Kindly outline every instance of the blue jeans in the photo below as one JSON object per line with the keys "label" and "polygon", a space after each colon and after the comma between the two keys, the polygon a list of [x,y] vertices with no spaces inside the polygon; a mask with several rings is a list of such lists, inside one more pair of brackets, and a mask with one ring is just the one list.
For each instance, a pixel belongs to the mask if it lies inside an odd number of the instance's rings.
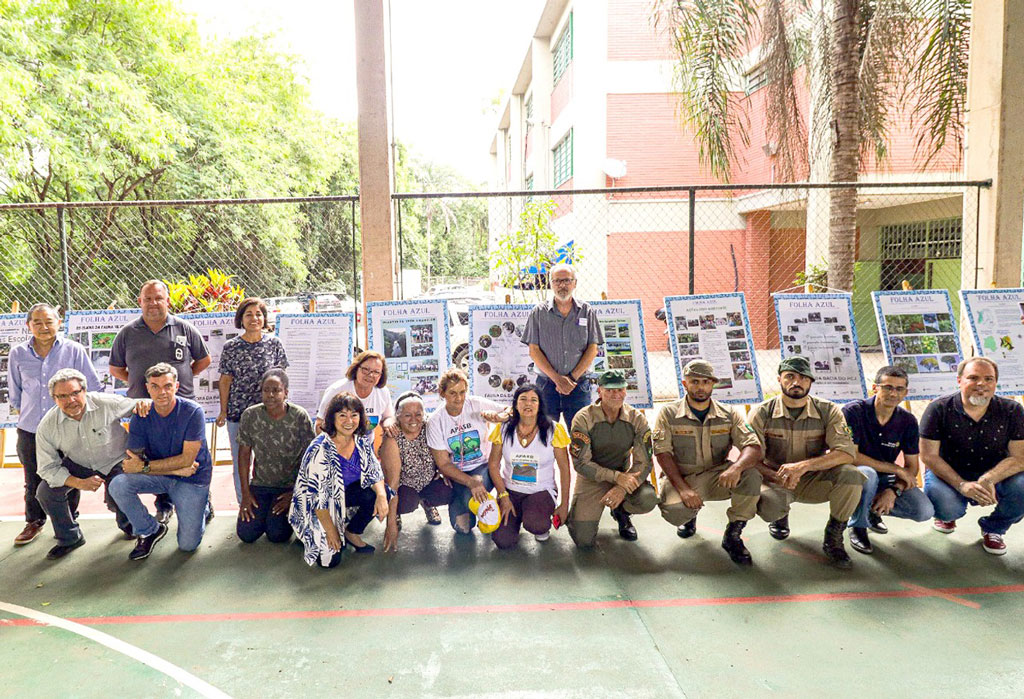
{"label": "blue jeans", "polygon": [[583,378],[569,395],[560,394],[557,390],[555,383],[546,376],[539,374],[537,382],[540,389],[545,412],[552,420],[557,422],[560,416],[564,416],[565,425],[567,429],[571,429],[572,421],[577,412],[588,406],[591,402],[590,387],[590,379]]}
{"label": "blue jeans", "polygon": [[209,486],[188,483],[177,477],[137,473],[129,474],[122,473],[111,480],[107,486],[117,505],[128,518],[134,534],[138,536],[149,536],[157,532],[158,524],[140,500],[139,494],[167,494],[176,511],[178,521],[177,538],[179,550],[194,551],[200,544],[205,528],[205,519],[209,497]]}
{"label": "blue jeans", "polygon": [[[979,526],[984,533],[1005,534],[1011,526],[1024,519],[1024,473],[1018,473],[996,484],[997,504],[992,513],[979,519]],[[965,515],[968,504],[975,504],[929,470],[925,475],[925,492],[934,506],[936,518],[943,521],[955,521]]]}
{"label": "blue jeans", "polygon": [[286,492],[290,492],[290,489],[258,486],[249,486],[257,507],[253,513],[253,519],[245,521],[239,516],[236,526],[236,532],[239,539],[246,543],[254,543],[265,533],[269,542],[278,543],[287,543],[292,535],[292,528],[288,521],[288,507],[280,514],[275,514],[271,511],[274,502],[279,495]]}
{"label": "blue jeans", "polygon": [[[228,434],[232,461],[234,486],[236,497],[236,502],[240,504],[242,499],[241,492],[240,478],[238,468],[238,454],[239,450],[238,437],[240,422],[233,422],[229,420],[225,423]],[[215,455],[213,455],[215,461]]]}
{"label": "blue jeans", "polygon": [[[858,470],[865,476],[866,480],[863,486],[862,495],[859,505],[848,523],[848,527],[869,528],[869,513],[874,499],[880,488],[888,488],[895,480],[895,476],[891,474],[879,474],[874,468],[867,466],[857,466]],[[919,487],[905,491],[896,499],[893,508],[890,512],[890,516],[921,522],[931,519],[934,515],[933,506],[924,492]]]}
{"label": "blue jeans", "polygon": [[[470,514],[470,529],[476,525],[476,518],[469,508],[469,502],[472,496],[471,490],[467,487],[452,481],[452,497],[448,508],[451,527],[456,530],[456,518],[465,514]],[[483,480],[484,486],[489,492],[494,486],[486,463],[473,470],[465,473],[472,476],[480,476]]]}

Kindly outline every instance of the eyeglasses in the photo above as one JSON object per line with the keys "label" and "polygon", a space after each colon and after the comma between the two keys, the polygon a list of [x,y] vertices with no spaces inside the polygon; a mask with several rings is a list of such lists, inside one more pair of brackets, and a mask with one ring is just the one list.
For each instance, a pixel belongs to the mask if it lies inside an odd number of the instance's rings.
{"label": "eyeglasses", "polygon": [[568,279],[555,279],[551,280],[552,285],[572,285],[576,281],[573,277]]}
{"label": "eyeglasses", "polygon": [[364,366],[360,366],[358,370],[371,377],[379,377],[382,375],[382,371],[368,369]]}
{"label": "eyeglasses", "polygon": [[887,392],[902,394],[907,392],[908,388],[904,386],[895,386],[883,384],[878,384],[877,388],[882,391]]}
{"label": "eyeglasses", "polygon": [[71,398],[77,397],[85,393],[85,389],[79,389],[67,394],[54,394],[53,398],[58,401],[63,401],[67,400]]}

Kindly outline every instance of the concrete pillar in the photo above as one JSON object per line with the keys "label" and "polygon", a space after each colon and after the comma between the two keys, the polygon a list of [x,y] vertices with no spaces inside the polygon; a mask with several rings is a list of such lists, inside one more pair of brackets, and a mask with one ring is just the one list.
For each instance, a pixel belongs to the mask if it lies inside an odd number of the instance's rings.
{"label": "concrete pillar", "polygon": [[553,144],[550,140],[551,118],[551,93],[553,88],[552,57],[550,50],[551,37],[535,37],[532,41],[531,57],[533,113],[535,122],[532,134],[533,141],[531,155],[534,180],[534,189],[541,190],[551,189],[552,184],[550,149]]}
{"label": "concrete pillar", "polygon": [[364,301],[395,299],[396,263],[396,246],[392,218],[392,171],[389,96],[389,70],[387,8],[388,0],[357,0],[354,4],[358,122],[361,232],[363,256]]}
{"label": "concrete pillar", "polygon": [[[973,230],[964,230],[962,288],[986,287],[1017,287],[1021,285],[1021,256],[1024,219],[1024,131],[1021,127],[1024,110],[1024,82],[1019,78],[1024,71],[1024,32],[1021,28],[1024,17],[1024,0],[1005,0],[1005,2],[972,2],[971,42],[968,79],[965,173],[970,180],[993,179],[993,187],[981,191],[977,219],[979,239],[976,251],[972,240]],[[975,220],[974,197],[965,196],[964,222]]]}

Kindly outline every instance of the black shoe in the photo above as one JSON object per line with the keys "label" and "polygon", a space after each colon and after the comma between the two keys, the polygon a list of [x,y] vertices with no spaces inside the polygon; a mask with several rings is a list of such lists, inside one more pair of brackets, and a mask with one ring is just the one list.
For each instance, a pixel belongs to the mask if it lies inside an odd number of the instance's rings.
{"label": "black shoe", "polygon": [[684,539],[692,537],[695,533],[696,529],[696,516],[688,522],[678,526],[677,529],[677,534],[679,537]]}
{"label": "black shoe", "polygon": [[169,522],[174,512],[173,507],[168,509],[157,509],[155,516],[155,518],[159,524],[166,526]]}
{"label": "black shoe", "polygon": [[867,529],[859,527],[851,527],[849,536],[851,547],[858,552],[865,554],[873,554],[873,547],[869,539]]}
{"label": "black shoe", "polygon": [[57,545],[50,549],[46,556],[46,560],[56,560],[61,558],[80,546],[84,545],[85,541],[84,537],[80,537],[77,541],[67,545]]}
{"label": "black shoe", "polygon": [[429,525],[436,526],[441,524],[441,517],[436,507],[434,506],[426,506],[423,508],[426,518],[426,520]]}
{"label": "black shoe", "polygon": [[777,520],[772,522],[768,525],[768,529],[771,536],[777,540],[785,540],[790,534],[790,529],[788,519],[788,515],[785,515]]}
{"label": "black shoe", "polygon": [[744,521],[735,521],[728,524],[722,540],[722,548],[726,550],[733,562],[740,565],[752,565],[752,558],[741,537],[742,531],[745,525]]}
{"label": "black shoe", "polygon": [[150,554],[156,543],[166,535],[168,529],[165,524],[159,523],[157,532],[151,535],[138,538],[136,545],[129,555],[129,560],[135,561],[147,558]]}
{"label": "black shoe", "polygon": [[869,512],[868,519],[869,517],[869,527],[871,531],[880,534],[887,534],[888,530],[887,526],[882,519],[881,516],[873,512]]}
{"label": "black shoe", "polygon": [[636,541],[638,537],[636,530],[631,521],[630,515],[620,508],[611,509],[611,514],[618,524],[618,531],[621,538],[628,541]]}
{"label": "black shoe", "polygon": [[215,516],[215,513],[211,505],[208,504],[208,508],[205,514],[205,523],[207,527]]}
{"label": "black shoe", "polygon": [[852,562],[845,549],[843,535],[846,526],[845,522],[830,518],[825,530],[822,549],[829,563],[838,568],[846,570],[852,568]]}

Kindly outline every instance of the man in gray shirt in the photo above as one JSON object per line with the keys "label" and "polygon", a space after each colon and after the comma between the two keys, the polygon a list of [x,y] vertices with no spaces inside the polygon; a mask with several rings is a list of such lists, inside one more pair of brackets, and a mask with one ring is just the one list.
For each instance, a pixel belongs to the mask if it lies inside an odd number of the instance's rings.
{"label": "man in gray shirt", "polygon": [[[58,544],[48,551],[47,558],[53,560],[61,558],[86,542],[79,527],[71,515],[68,495],[74,491],[95,491],[122,471],[128,435],[119,422],[137,409],[142,415],[149,411],[149,402],[98,392],[86,392],[86,376],[74,369],[62,369],[55,373],[48,382],[48,390],[56,405],[47,412],[40,422],[36,434],[36,453],[41,481],[36,496],[53,525]],[[131,531],[127,518],[117,507],[107,490],[103,498],[109,510],[114,512],[118,526],[130,537]]]}
{"label": "man in gray shirt", "polygon": [[605,343],[594,309],[585,302],[577,302],[573,296],[577,281],[573,268],[565,263],[551,267],[549,275],[553,296],[551,300],[537,305],[528,318],[521,341],[529,346],[529,354],[535,364],[545,412],[555,422],[563,415],[566,426],[570,426],[577,412],[590,404],[590,387],[587,375],[598,352],[598,345]]}
{"label": "man in gray shirt", "polygon": [[[159,280],[148,280],[141,288],[138,301],[142,312],[141,317],[122,328],[114,339],[109,360],[109,370],[112,376],[128,383],[127,396],[140,399],[148,398],[145,373],[150,367],[162,362],[169,364],[177,370],[179,387],[177,395],[183,398],[194,399],[193,377],[207,368],[211,362],[208,350],[199,331],[191,324],[169,313],[169,293],[166,284]],[[156,519],[162,524],[166,524],[174,511],[167,494],[156,495]]]}

